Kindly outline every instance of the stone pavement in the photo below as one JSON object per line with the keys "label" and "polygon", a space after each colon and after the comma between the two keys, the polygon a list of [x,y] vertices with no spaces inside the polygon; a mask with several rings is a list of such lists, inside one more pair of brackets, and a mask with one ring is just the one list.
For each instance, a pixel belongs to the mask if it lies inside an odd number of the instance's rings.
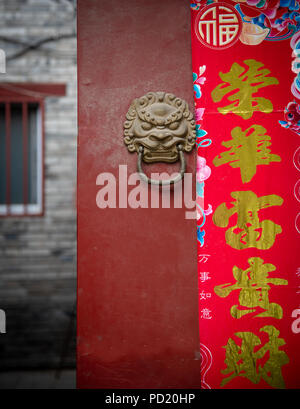
{"label": "stone pavement", "polygon": [[56,378],[56,370],[45,370],[43,371],[18,371],[0,372],[0,389],[74,389],[76,386],[76,370],[62,370]]}

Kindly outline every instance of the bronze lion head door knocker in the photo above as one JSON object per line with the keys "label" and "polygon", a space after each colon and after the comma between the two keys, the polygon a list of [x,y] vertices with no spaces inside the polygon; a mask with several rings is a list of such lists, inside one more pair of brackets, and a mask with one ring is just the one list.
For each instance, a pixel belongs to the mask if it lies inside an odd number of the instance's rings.
{"label": "bronze lion head door knocker", "polygon": [[[126,115],[126,120],[124,124],[124,141],[129,151],[138,153],[137,167],[140,178],[149,183],[158,185],[173,184],[181,180],[185,172],[186,167],[185,163],[184,152],[189,152],[193,149],[196,139],[195,121],[186,101],[172,94],[163,92],[150,92],[145,95],[133,101]],[[142,162],[151,163],[159,162],[172,163],[180,160],[180,169],[179,173],[175,178],[167,180],[154,180],[149,178],[144,172],[142,168]]]}

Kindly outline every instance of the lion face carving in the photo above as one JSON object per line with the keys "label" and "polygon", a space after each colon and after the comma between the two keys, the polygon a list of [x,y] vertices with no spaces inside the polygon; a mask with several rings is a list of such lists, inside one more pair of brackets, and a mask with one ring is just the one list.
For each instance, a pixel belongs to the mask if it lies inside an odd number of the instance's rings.
{"label": "lion face carving", "polygon": [[149,92],[145,96],[135,99],[132,103],[128,111],[124,125],[124,141],[130,152],[138,152],[141,145],[143,148],[143,160],[148,163],[159,162],[174,162],[178,160],[178,145],[182,145],[182,150],[188,152],[192,150],[196,139],[195,122],[186,102],[170,93],[158,92]]}

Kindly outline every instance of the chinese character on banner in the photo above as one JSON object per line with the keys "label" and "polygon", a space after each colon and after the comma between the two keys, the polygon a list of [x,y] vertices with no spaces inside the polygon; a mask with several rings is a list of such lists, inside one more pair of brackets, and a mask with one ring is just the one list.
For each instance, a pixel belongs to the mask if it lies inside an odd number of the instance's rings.
{"label": "chinese character on banner", "polygon": [[[229,382],[235,377],[240,376],[248,379],[255,384],[259,383],[263,378],[267,383],[275,388],[285,388],[285,383],[282,374],[282,366],[288,363],[289,359],[286,353],[278,348],[285,345],[285,341],[279,337],[279,331],[273,326],[269,325],[262,328],[258,331],[265,332],[268,336],[268,340],[262,347],[260,337],[251,332],[238,332],[234,335],[241,340],[241,345],[237,344],[231,337],[225,347],[226,353],[225,364],[227,365],[226,369],[221,371],[223,375],[229,375],[223,379],[221,385],[224,385]],[[266,356],[265,364],[257,364],[261,360]]]}
{"label": "chinese character on banner", "polygon": [[241,182],[246,183],[250,182],[256,173],[258,165],[268,165],[272,162],[280,162],[281,160],[280,156],[272,153],[268,147],[271,145],[271,137],[266,134],[266,129],[259,125],[253,125],[244,131],[240,127],[236,127],[231,131],[232,136],[231,140],[222,142],[222,145],[227,148],[230,148],[214,158],[213,163],[216,166],[220,166],[228,163],[233,168],[240,168]]}
{"label": "chinese character on banner", "polygon": [[212,98],[214,102],[220,102],[226,95],[229,102],[234,101],[234,102],[224,107],[218,109],[219,113],[226,114],[231,112],[240,116],[244,119],[250,119],[255,111],[259,111],[269,113],[273,111],[273,105],[271,101],[266,98],[256,95],[259,89],[265,87],[278,83],[277,79],[269,76],[270,72],[268,69],[262,69],[263,64],[255,60],[251,59],[243,62],[247,69],[237,63],[233,64],[229,72],[225,73],[220,73],[220,77],[224,82],[220,84],[212,91]]}
{"label": "chinese character on banner", "polygon": [[213,220],[216,226],[223,227],[227,227],[232,216],[236,214],[237,218],[236,225],[226,230],[225,239],[227,244],[236,249],[243,249],[253,247],[259,249],[268,249],[272,247],[278,234],[282,233],[282,227],[270,220],[264,220],[260,221],[258,214],[260,210],[273,206],[281,206],[283,203],[283,199],[276,195],[269,195],[258,198],[254,192],[250,191],[231,192],[231,197],[235,200],[230,203],[234,206],[228,208],[225,202],[220,204],[214,213]]}
{"label": "chinese character on banner", "polygon": [[238,40],[241,29],[241,17],[234,7],[228,4],[226,5],[216,3],[204,8],[198,14],[195,27],[198,38],[203,44],[209,47],[217,49],[227,48]]}
{"label": "chinese character on banner", "polygon": [[207,280],[211,279],[210,274],[209,272],[201,272],[199,273],[200,275],[200,281],[203,282],[207,281]]}
{"label": "chinese character on banner", "polygon": [[192,22],[192,71],[195,111],[197,155],[196,181],[197,227],[199,302],[199,333],[203,362],[209,356],[210,365],[201,368],[201,388],[226,389],[243,389],[300,388],[300,317],[299,279],[300,215],[300,73],[298,61],[300,57],[300,0],[287,1],[231,0],[199,0],[190,3]]}
{"label": "chinese character on banner", "polygon": [[268,277],[268,274],[276,269],[274,265],[270,264],[264,264],[262,259],[258,257],[252,257],[248,261],[250,267],[244,270],[241,269],[236,266],[233,267],[233,275],[236,280],[235,284],[223,284],[215,287],[215,293],[221,297],[227,297],[233,290],[240,290],[239,295],[239,305],[234,305],[231,309],[231,315],[235,318],[240,318],[247,314],[255,312],[260,312],[255,317],[272,317],[281,319],[283,315],[283,309],[278,303],[269,303],[269,298],[270,284],[277,285],[287,285],[288,283],[286,279]]}
{"label": "chinese character on banner", "polygon": [[205,308],[201,310],[201,318],[204,319],[210,319],[212,318],[211,314],[211,310],[207,309],[209,308]]}

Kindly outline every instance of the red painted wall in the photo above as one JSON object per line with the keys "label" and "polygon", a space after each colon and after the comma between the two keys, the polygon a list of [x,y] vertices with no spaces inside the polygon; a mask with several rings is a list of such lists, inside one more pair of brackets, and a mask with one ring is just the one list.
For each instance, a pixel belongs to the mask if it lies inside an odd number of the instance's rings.
{"label": "red painted wall", "polygon": [[[112,172],[118,179],[118,165],[127,164],[129,174],[136,171],[137,155],[128,153],[123,141],[123,123],[131,101],[149,91],[168,91],[184,99],[193,107],[189,6],[181,0],[132,0],[128,2],[113,0],[78,0],[78,69],[79,105],[78,194],[78,388],[177,388],[200,387],[200,363],[199,359],[197,261],[196,244],[196,221],[185,219],[185,209],[99,209],[96,205],[96,195],[100,188],[96,184],[96,176],[102,172]],[[150,166],[153,171],[176,171],[179,164]],[[187,156],[187,172],[195,172],[195,152]]]}

